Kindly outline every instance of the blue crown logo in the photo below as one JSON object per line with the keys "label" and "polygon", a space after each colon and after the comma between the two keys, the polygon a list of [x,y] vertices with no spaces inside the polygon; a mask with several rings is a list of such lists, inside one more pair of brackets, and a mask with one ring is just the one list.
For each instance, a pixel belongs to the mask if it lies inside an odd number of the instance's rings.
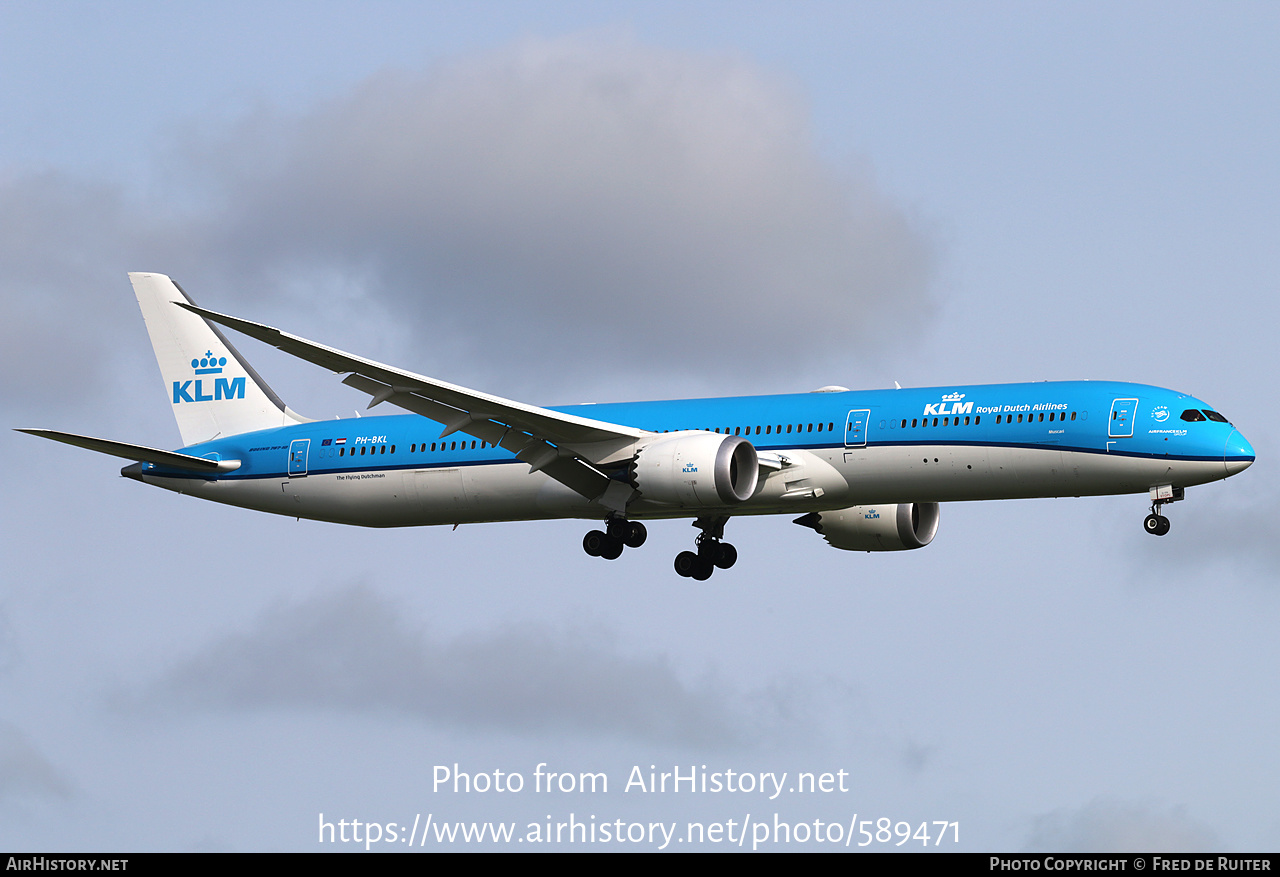
{"label": "blue crown logo", "polygon": [[197,375],[210,374],[221,374],[223,371],[222,367],[226,365],[227,361],[226,357],[215,357],[210,349],[202,358],[191,360],[191,365]]}

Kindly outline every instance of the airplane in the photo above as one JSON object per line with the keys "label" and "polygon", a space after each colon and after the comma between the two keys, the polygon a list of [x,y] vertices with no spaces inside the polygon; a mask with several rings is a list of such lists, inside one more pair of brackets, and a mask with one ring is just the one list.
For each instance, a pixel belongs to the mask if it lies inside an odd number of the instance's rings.
{"label": "airplane", "polygon": [[[1231,477],[1254,463],[1254,449],[1228,419],[1197,397],[1134,383],[1079,381],[853,391],[834,386],[799,394],[539,407],[490,395],[365,359],[270,327],[198,307],[174,281],[159,273],[130,274],[184,445],[171,451],[46,429],[19,431],[134,461],[122,476],[184,494],[285,516],[371,527],[391,527],[568,518],[602,522],[582,540],[586,554],[611,560],[647,541],[646,521],[691,517],[699,532],[693,550],[677,554],[676,573],[701,581],[737,562],[737,549],[723,538],[726,524],[735,516],[789,514],[836,548],[864,552],[920,549],[934,540],[942,502],[1146,493],[1151,503],[1144,530],[1162,536],[1171,528],[1162,506],[1184,499],[1185,488]],[[289,409],[218,328],[224,326],[344,376],[343,383],[371,396],[369,408],[388,401],[408,414],[313,421]]]}

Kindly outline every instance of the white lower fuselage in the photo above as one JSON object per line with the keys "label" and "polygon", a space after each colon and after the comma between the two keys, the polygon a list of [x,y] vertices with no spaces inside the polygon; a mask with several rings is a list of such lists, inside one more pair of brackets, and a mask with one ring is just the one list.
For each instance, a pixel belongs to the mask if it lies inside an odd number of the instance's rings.
{"label": "white lower fuselage", "polygon": [[[753,498],[740,504],[702,509],[677,508],[638,500],[629,507],[627,516],[638,519],[685,517],[698,513],[737,515],[781,514],[831,510],[856,505],[1146,493],[1152,484],[1196,485],[1226,477],[1223,461],[1176,460],[1040,448],[929,445],[778,451],[791,464],[763,474]],[[449,466],[387,468],[275,478],[215,478],[142,476],[147,483],[204,499],[294,517],[376,527],[392,527],[562,518],[603,519],[608,511],[518,460],[501,463]]]}

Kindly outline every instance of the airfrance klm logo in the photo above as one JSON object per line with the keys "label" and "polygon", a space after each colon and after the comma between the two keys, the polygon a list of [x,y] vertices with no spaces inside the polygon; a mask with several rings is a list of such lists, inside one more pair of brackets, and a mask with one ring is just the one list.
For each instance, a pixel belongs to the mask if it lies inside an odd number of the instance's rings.
{"label": "airfrance klm logo", "polygon": [[972,412],[973,402],[961,402],[965,396],[962,392],[943,395],[943,402],[926,404],[923,412],[923,416],[938,416],[954,414],[967,414]]}
{"label": "airfrance klm logo", "polygon": [[[176,381],[172,382],[173,392],[173,403],[216,401],[245,398],[246,378],[242,376],[230,380],[222,377],[215,378],[212,395],[205,392],[202,377],[182,382]],[[210,350],[202,358],[190,360],[195,375],[221,375],[228,359],[224,356],[218,357]]]}

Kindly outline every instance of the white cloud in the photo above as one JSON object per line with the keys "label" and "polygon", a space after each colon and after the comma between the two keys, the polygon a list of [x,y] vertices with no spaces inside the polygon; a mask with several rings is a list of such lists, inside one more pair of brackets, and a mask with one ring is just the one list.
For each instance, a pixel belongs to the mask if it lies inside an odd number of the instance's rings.
{"label": "white cloud", "polygon": [[590,35],[557,41],[532,40],[424,73],[386,72],[299,117],[261,111],[220,142],[200,140],[190,146],[190,160],[216,205],[202,231],[223,258],[269,287],[296,273],[366,278],[368,294],[413,321],[417,341],[430,348],[459,332],[470,337],[476,353],[513,362],[537,355],[542,370],[652,369],[725,375],[747,368],[791,369],[818,351],[851,353],[914,324],[928,311],[929,248],[910,222],[869,179],[838,171],[817,154],[802,100],[747,61],[688,54]]}

